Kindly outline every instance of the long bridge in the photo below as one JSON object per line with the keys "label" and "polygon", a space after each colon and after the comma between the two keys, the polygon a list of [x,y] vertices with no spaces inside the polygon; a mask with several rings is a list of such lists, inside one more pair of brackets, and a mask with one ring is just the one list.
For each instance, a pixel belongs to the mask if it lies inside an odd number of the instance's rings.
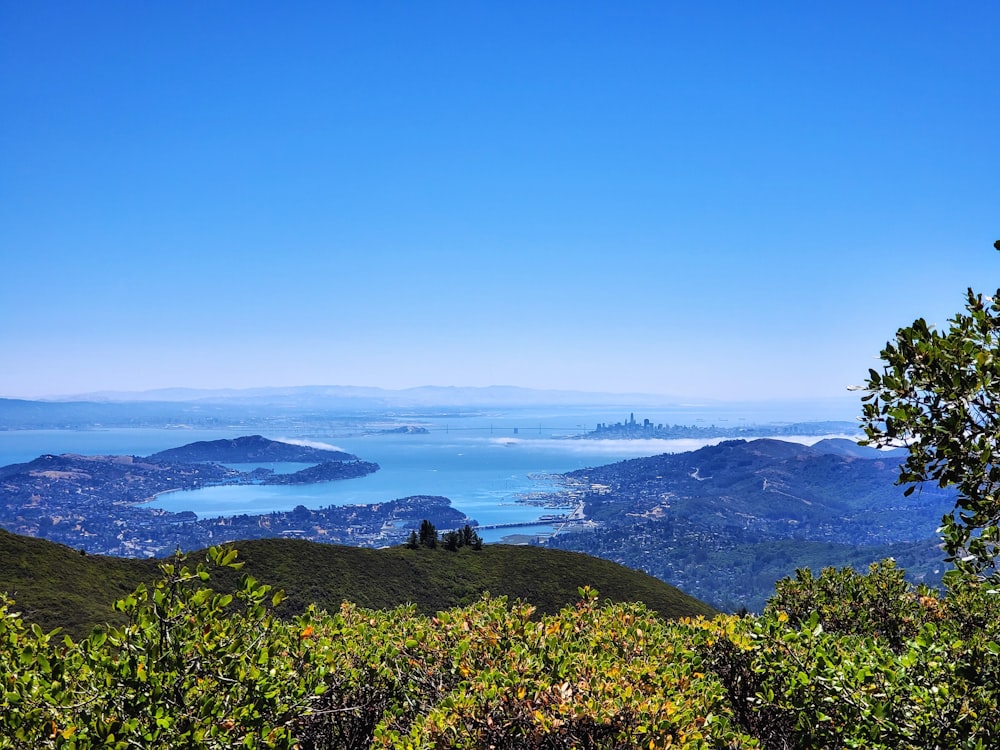
{"label": "long bridge", "polygon": [[469,427],[453,427],[446,425],[424,428],[431,432],[483,432],[491,434],[505,434],[518,435],[524,433],[532,434],[555,433],[566,435],[574,435],[585,434],[590,431],[586,425],[576,425],[571,427],[545,426],[541,425],[524,427],[498,426],[494,425]]}
{"label": "long bridge", "polygon": [[530,521],[512,522],[479,525],[475,528],[479,530],[489,530],[544,525],[553,525],[582,524],[586,520],[582,518],[574,518],[567,516],[543,518]]}

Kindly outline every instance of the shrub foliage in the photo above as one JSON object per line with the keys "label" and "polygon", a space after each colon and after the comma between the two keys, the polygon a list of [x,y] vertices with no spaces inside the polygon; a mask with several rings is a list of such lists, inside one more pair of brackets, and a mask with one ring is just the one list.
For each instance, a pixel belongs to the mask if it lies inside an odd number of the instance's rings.
{"label": "shrub foliage", "polygon": [[8,600],[0,610],[0,747],[9,748],[538,748],[928,748],[990,748],[1000,734],[1000,626],[991,612],[997,594],[984,583],[959,579],[943,595],[910,586],[890,561],[872,567],[867,575],[832,568],[815,577],[805,571],[783,582],[761,616],[663,620],[640,604],[601,603],[595,591],[582,588],[578,604],[539,618],[528,604],[486,597],[472,605],[424,616],[411,607],[381,612],[346,604],[335,614],[313,610],[285,622],[272,615],[282,596],[246,575],[235,596],[210,589],[209,566],[237,567],[234,550],[211,549],[208,565],[187,566],[183,560],[163,565],[160,579],[116,603],[128,624],[96,630],[80,642],[24,623]]}

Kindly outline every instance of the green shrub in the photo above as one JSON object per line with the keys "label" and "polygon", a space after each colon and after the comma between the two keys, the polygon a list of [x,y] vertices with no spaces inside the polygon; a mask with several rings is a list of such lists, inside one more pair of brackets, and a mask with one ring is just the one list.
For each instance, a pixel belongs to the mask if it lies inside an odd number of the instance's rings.
{"label": "green shrub", "polygon": [[[211,590],[205,564],[189,568],[182,561],[162,566],[162,578],[117,602],[128,623],[96,631],[78,642],[24,623],[7,602],[0,604],[0,667],[4,680],[0,708],[0,748],[375,748],[754,748],[987,748],[1000,736],[1000,644],[997,640],[996,591],[987,584],[958,580],[942,596],[908,585],[891,561],[874,565],[866,575],[829,568],[816,577],[804,570],[783,582],[762,616],[664,620],[640,604],[601,603],[595,591],[581,589],[577,605],[540,617],[530,605],[491,597],[429,617],[410,607],[378,611],[345,604],[334,614],[312,609],[289,621],[279,620],[272,612],[282,597],[245,575],[235,596]],[[235,552],[213,549],[208,556],[211,565],[236,568]]]}

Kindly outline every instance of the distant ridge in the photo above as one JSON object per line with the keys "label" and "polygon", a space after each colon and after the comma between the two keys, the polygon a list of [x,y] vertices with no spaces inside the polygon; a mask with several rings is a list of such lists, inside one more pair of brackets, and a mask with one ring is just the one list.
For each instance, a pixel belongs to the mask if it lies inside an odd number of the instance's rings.
{"label": "distant ridge", "polygon": [[847,457],[870,459],[894,459],[905,458],[908,453],[906,448],[898,448],[882,450],[867,446],[858,445],[856,441],[840,438],[828,438],[819,441],[812,446],[813,450],[826,454]]}
{"label": "distant ridge", "polygon": [[219,389],[169,388],[136,392],[122,391],[105,391],[54,398],[50,400],[123,403],[146,402],[200,402],[210,404],[280,405],[361,404],[373,407],[509,406],[559,405],[656,406],[676,406],[683,403],[683,399],[666,395],[630,393],[626,394],[525,388],[516,386],[497,385],[480,387],[442,386],[423,386],[396,390],[362,386],[315,385],[309,386]]}
{"label": "distant ridge", "polygon": [[668,395],[610,393],[532,389],[513,386],[463,387],[428,386],[398,390],[348,386],[307,386],[283,388],[213,389],[164,389],[140,392],[107,391],[34,400],[0,398],[0,429],[62,429],[127,427],[231,428],[244,430],[250,425],[269,430],[314,422],[322,412],[354,416],[395,413],[401,410],[417,410],[439,416],[456,412],[547,407],[619,410],[624,414],[636,410],[690,412],[737,412],[753,414],[753,423],[776,424],[792,421],[809,422],[852,419],[858,408],[853,400],[838,398],[793,399],[749,402],[683,398]]}
{"label": "distant ridge", "polygon": [[[543,613],[554,612],[577,601],[579,586],[589,585],[599,590],[601,597],[615,601],[642,601],[666,618],[715,614],[713,608],[646,574],[582,554],[527,546],[485,545],[482,550],[409,549],[401,547],[376,550],[283,539],[267,539],[234,543],[246,565],[242,572],[284,590],[288,596],[279,613],[294,615],[312,603],[331,611],[347,600],[376,610],[412,603],[426,613],[474,602],[484,593],[526,600]],[[110,604],[158,575],[157,559],[127,559],[83,554],[65,546],[0,530],[0,593],[6,592],[16,599],[15,611],[47,630],[60,626],[76,638],[87,633],[92,627],[115,619]],[[237,586],[241,575],[232,571],[217,571],[209,583],[215,590],[231,590]],[[204,553],[191,553],[191,562],[204,558]]]}
{"label": "distant ridge", "polygon": [[[140,391],[104,391],[45,397],[44,402],[140,403],[144,402],[179,403],[306,406],[317,405],[364,406],[368,408],[402,407],[491,406],[602,406],[630,408],[652,407],[663,408],[711,408],[735,406],[780,406],[786,414],[794,414],[797,421],[812,421],[834,419],[853,419],[857,412],[857,398],[852,394],[806,398],[735,400],[706,396],[684,396],[673,394],[632,392],[628,393],[555,389],[541,389],[510,385],[470,386],[450,386],[428,385],[400,389],[344,385],[305,385],[301,386],[233,388],[168,388]],[[786,417],[776,418],[772,421],[786,421]]]}

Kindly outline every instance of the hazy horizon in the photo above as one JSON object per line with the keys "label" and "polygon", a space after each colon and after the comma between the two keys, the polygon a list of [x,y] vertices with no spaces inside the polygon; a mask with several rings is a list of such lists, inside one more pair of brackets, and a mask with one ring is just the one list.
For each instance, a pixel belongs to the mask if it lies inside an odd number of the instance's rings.
{"label": "hazy horizon", "polygon": [[314,385],[203,389],[186,387],[115,391],[96,391],[81,393],[51,394],[22,400],[65,402],[80,400],[93,400],[125,403],[133,402],[217,400],[286,397],[294,401],[312,396],[320,398],[354,398],[401,397],[418,394],[426,405],[472,404],[488,405],[489,401],[467,400],[479,396],[496,402],[499,406],[604,407],[648,407],[689,408],[740,405],[755,405],[809,403],[844,404],[857,402],[860,397],[855,393],[846,393],[835,396],[786,398],[732,399],[713,397],[687,397],[670,394],[642,393],[626,393],[527,388],[522,386],[496,385],[487,386],[427,385],[396,389],[354,385]]}
{"label": "hazy horizon", "polygon": [[667,405],[689,405],[719,403],[754,403],[858,400],[857,394],[849,392],[846,385],[842,393],[815,395],[755,395],[727,398],[726,394],[680,393],[544,388],[506,384],[468,385],[460,384],[423,384],[401,387],[388,387],[352,384],[313,384],[258,385],[200,387],[195,385],[171,386],[167,385],[148,388],[104,388],[92,390],[74,390],[53,392],[0,393],[0,399],[39,401],[67,401],[79,399],[136,400],[183,400],[188,392],[198,398],[208,395],[230,394],[234,396],[258,393],[276,393],[315,389],[371,390],[394,394],[432,390],[477,391],[513,390],[534,394],[556,394],[564,398],[576,395],[592,400],[607,397],[614,400],[606,404],[628,403],[631,398]]}
{"label": "hazy horizon", "polygon": [[6,285],[0,297],[0,398],[36,398],[111,391],[277,387],[336,382],[398,390],[434,384],[476,387],[504,384],[533,389],[743,401],[839,398],[862,380],[895,330],[921,316],[940,325],[961,308],[966,286],[989,293],[1000,284],[1000,258],[991,247],[1000,234],[1000,88],[993,35],[1000,24],[1000,5],[982,0],[950,6],[924,2],[810,4],[546,3],[380,5],[76,3],[0,3],[0,244]]}

